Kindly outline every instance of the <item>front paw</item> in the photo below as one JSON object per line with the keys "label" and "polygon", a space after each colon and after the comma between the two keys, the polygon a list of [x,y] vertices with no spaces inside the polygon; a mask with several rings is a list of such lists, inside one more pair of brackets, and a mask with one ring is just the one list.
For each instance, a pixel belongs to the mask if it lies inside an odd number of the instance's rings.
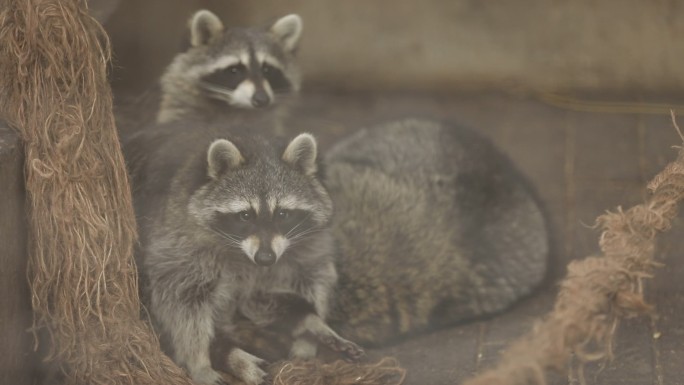
{"label": "front paw", "polygon": [[258,385],[263,383],[267,373],[261,368],[267,365],[267,362],[241,349],[236,348],[231,351],[228,356],[228,366],[232,374],[239,378],[247,385]]}
{"label": "front paw", "polygon": [[350,360],[354,361],[358,361],[365,356],[365,351],[360,346],[353,342],[342,338],[338,336],[334,335],[328,335],[320,338],[321,342],[332,350],[343,354]]}
{"label": "front paw", "polygon": [[290,350],[290,358],[305,359],[311,359],[315,357],[317,352],[317,342],[313,341],[306,338],[297,338],[293,343]]}
{"label": "front paw", "polygon": [[224,385],[225,383],[223,380],[221,375],[210,367],[206,367],[191,372],[190,375],[193,381],[198,384],[207,385]]}

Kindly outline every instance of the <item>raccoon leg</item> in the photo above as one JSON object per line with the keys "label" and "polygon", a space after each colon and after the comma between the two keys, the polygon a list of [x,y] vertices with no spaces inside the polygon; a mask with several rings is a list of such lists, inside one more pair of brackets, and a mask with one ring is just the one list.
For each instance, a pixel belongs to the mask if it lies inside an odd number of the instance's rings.
{"label": "raccoon leg", "polygon": [[167,306],[154,306],[155,315],[170,338],[173,350],[174,361],[187,369],[191,378],[196,382],[202,384],[213,385],[222,383],[221,375],[212,368],[209,355],[209,346],[214,334],[211,308],[207,306],[196,308],[191,308],[174,303]]}
{"label": "raccoon leg", "polygon": [[316,357],[317,353],[317,341],[312,339],[305,336],[298,336],[293,342],[289,354],[290,358],[309,359]]}
{"label": "raccoon leg", "polygon": [[300,295],[293,293],[270,293],[263,300],[270,304],[269,308],[275,313],[273,326],[289,332],[295,340],[290,350],[290,356],[298,358],[313,358],[316,354],[316,341],[320,342],[334,351],[341,353],[351,360],[357,360],[364,356],[364,350],[356,344],[341,337],[331,328],[327,324],[317,313],[314,306]]}
{"label": "raccoon leg", "polygon": [[266,373],[262,368],[268,363],[264,360],[259,358],[239,348],[232,342],[232,338],[222,333],[217,333],[217,343],[212,344],[210,355],[212,364],[215,368],[232,374],[239,378],[247,385],[257,385],[263,383]]}
{"label": "raccoon leg", "polygon": [[180,366],[185,368],[195,383],[213,385],[222,383],[220,374],[212,369],[209,354],[210,344],[214,336],[214,306],[210,300],[210,295],[214,277],[180,268],[177,263],[173,264],[167,261],[171,260],[160,253],[149,253],[146,262],[150,294],[150,311],[161,332],[164,342],[168,343],[173,360]]}
{"label": "raccoon leg", "polygon": [[364,350],[354,342],[347,340],[341,337],[320,317],[316,314],[307,314],[300,322],[298,326],[294,330],[293,335],[296,339],[292,349],[296,347],[301,349],[301,345],[295,344],[308,334],[312,335],[318,341],[332,350],[343,354],[349,359],[356,362],[365,356]]}

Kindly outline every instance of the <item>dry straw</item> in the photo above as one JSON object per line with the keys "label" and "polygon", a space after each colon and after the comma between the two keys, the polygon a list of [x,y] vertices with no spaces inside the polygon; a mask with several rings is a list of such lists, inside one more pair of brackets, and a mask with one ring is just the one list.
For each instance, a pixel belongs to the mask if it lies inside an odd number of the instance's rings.
{"label": "dry straw", "polygon": [[273,385],[395,385],[403,384],[406,374],[406,370],[400,367],[397,361],[392,358],[384,358],[373,364],[353,364],[343,361],[338,361],[328,364],[315,360],[304,361],[286,362],[276,366],[271,370],[274,374]]}
{"label": "dry straw", "polygon": [[[599,242],[603,256],[589,257],[583,260],[572,262],[568,267],[568,274],[562,282],[553,310],[536,325],[530,333],[514,343],[507,349],[497,367],[466,382],[465,385],[546,385],[546,371],[551,368],[560,371],[566,369],[573,355],[579,362],[580,381],[584,382],[582,371],[584,363],[612,357],[611,343],[620,318],[648,313],[652,308],[644,301],[642,280],[650,277],[658,264],[653,260],[656,234],[668,230],[677,212],[678,203],[684,196],[684,148],[680,148],[677,159],[671,163],[649,183],[648,188],[652,194],[646,202],[624,211],[620,208],[599,217],[596,224],[603,229]],[[677,126],[673,115],[673,122],[684,142],[684,137]]]}

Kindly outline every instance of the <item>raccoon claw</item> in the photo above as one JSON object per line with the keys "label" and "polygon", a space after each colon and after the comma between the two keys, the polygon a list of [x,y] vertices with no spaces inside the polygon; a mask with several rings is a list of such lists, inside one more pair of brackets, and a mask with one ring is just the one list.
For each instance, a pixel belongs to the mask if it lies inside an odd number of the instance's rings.
{"label": "raccoon claw", "polygon": [[256,385],[264,383],[264,380],[267,374],[265,370],[263,370],[268,363],[267,361],[252,355],[240,349],[234,349],[229,355],[228,360],[233,373],[245,383],[249,385]]}
{"label": "raccoon claw", "polygon": [[328,347],[334,351],[344,354],[349,360],[354,361],[358,361],[365,356],[364,350],[359,346],[353,342],[343,339],[339,337],[331,336],[321,337],[321,342]]}
{"label": "raccoon claw", "polygon": [[274,382],[274,376],[268,373],[263,377],[263,385],[269,384],[273,384]]}
{"label": "raccoon claw", "polygon": [[259,368],[263,369],[267,369],[271,364],[271,362],[262,359],[256,363]]}
{"label": "raccoon claw", "polygon": [[348,341],[349,345],[345,348],[344,353],[351,361],[356,362],[360,361],[361,359],[365,357],[365,351],[359,346],[352,342]]}

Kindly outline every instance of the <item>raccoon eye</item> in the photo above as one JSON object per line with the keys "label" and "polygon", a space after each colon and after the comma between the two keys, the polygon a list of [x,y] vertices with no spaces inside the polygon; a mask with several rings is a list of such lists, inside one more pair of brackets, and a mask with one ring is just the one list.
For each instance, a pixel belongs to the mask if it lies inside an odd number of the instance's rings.
{"label": "raccoon eye", "polygon": [[292,232],[299,231],[299,233],[305,232],[313,228],[314,224],[309,219],[309,213],[299,209],[279,209],[274,212],[274,216],[273,221],[278,230],[284,234],[288,234],[288,236],[296,236],[296,234],[292,234]]}
{"label": "raccoon eye", "polygon": [[239,63],[223,68],[219,69],[209,74],[202,77],[201,80],[203,83],[207,83],[211,85],[215,85],[232,90],[236,88],[246,77],[246,68],[243,64]]}
{"label": "raccoon eye", "polygon": [[243,211],[239,213],[238,212],[238,217],[239,217],[241,221],[250,221],[252,218],[252,214],[248,211]]}
{"label": "raccoon eye", "polygon": [[274,219],[279,224],[284,226],[288,226],[296,224],[302,222],[303,219],[305,219],[306,213],[301,210],[291,209],[280,209],[275,212]]}
{"label": "raccoon eye", "polygon": [[289,91],[292,86],[291,84],[280,69],[267,63],[262,63],[262,73],[274,91],[283,92]]}

